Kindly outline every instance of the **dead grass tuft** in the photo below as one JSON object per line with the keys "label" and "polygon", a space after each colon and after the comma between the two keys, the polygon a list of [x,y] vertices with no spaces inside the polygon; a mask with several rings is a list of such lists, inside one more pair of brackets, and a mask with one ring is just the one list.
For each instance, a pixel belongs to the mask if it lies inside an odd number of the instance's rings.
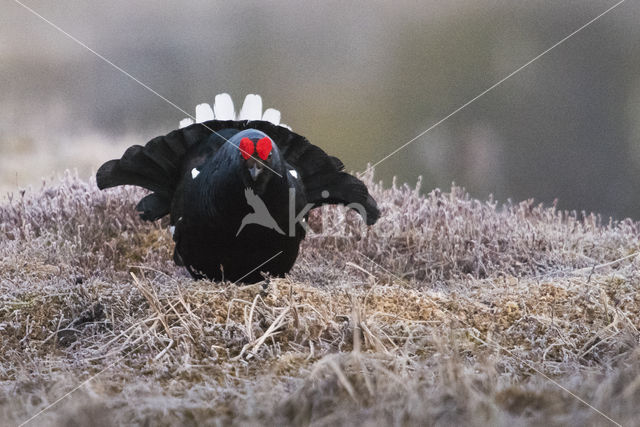
{"label": "dead grass tuft", "polygon": [[298,262],[288,277],[248,286],[192,280],[171,261],[172,243],[164,224],[142,223],[133,210],[143,191],[127,187],[103,192],[69,174],[61,182],[12,196],[0,209],[0,419],[18,425],[97,373],[96,377],[33,421],[51,425],[135,423],[148,424],[409,425],[608,424],[609,420],[550,381],[556,381],[618,423],[633,425],[640,392],[638,345],[639,312],[638,222],[606,222],[596,215],[563,212],[528,201],[500,206],[494,201],[476,201],[455,186],[448,194],[436,189],[423,197],[418,189],[395,185],[388,190],[364,176],[382,209],[382,219],[363,234],[358,218],[338,207],[312,213],[312,227],[325,234],[312,235],[304,242]]}

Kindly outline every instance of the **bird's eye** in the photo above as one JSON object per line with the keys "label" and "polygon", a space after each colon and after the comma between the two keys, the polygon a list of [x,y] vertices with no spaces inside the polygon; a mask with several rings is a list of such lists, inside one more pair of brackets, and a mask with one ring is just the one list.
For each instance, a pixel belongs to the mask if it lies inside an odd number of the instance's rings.
{"label": "bird's eye", "polygon": [[239,147],[242,157],[246,160],[252,156],[255,148],[253,143],[250,139],[245,137],[240,142]]}
{"label": "bird's eye", "polygon": [[256,151],[257,151],[259,157],[263,160],[267,160],[271,154],[272,150],[272,143],[270,138],[269,137],[265,137],[258,140],[256,147]]}

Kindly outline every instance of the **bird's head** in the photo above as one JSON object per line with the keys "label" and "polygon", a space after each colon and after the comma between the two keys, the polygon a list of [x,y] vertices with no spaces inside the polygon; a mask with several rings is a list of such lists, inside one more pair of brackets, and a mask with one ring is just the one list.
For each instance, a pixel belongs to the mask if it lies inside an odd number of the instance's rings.
{"label": "bird's head", "polygon": [[234,135],[233,141],[238,148],[237,153],[241,160],[242,165],[241,172],[243,181],[246,187],[255,189],[257,195],[263,192],[270,180],[281,175],[282,163],[279,150],[277,146],[269,136],[262,132],[254,129],[248,129]]}

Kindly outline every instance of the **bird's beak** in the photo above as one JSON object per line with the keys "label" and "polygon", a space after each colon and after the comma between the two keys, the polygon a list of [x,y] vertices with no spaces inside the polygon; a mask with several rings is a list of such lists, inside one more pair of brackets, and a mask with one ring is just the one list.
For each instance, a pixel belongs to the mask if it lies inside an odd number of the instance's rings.
{"label": "bird's beak", "polygon": [[252,181],[256,181],[258,177],[262,171],[262,169],[256,162],[249,170],[251,177],[254,180]]}

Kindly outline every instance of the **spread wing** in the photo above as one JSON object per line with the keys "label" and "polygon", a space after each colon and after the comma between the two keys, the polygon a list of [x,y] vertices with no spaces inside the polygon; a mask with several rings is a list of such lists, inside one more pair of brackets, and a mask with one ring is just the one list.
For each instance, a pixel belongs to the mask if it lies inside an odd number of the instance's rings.
{"label": "spread wing", "polygon": [[155,220],[168,214],[177,189],[186,173],[190,174],[193,168],[198,168],[210,157],[234,134],[244,129],[257,129],[268,135],[278,146],[286,161],[295,168],[304,186],[308,201],[315,206],[331,203],[358,204],[364,208],[368,225],[374,223],[380,215],[376,204],[362,181],[343,171],[344,165],[340,160],[327,154],[320,148],[312,144],[305,138],[284,127],[262,120],[212,120],[201,123],[196,123],[150,140],[145,146],[135,145],[126,150],[121,158],[108,161],[100,167],[97,173],[97,185],[101,189],[122,185],[134,185],[149,189],[153,192],[138,203],[137,209],[144,220]]}

